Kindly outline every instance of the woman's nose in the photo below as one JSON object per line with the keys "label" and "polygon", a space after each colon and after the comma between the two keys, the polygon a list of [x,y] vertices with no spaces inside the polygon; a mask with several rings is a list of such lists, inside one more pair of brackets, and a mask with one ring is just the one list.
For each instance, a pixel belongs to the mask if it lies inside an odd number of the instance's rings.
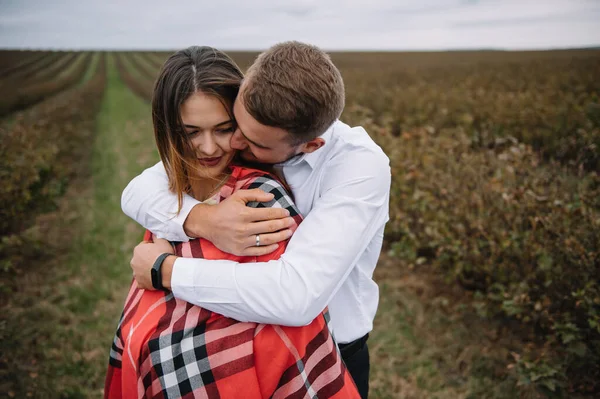
{"label": "woman's nose", "polygon": [[206,156],[210,156],[216,153],[217,151],[217,145],[214,139],[211,134],[206,134],[204,138],[198,143],[197,143],[196,147],[198,151]]}

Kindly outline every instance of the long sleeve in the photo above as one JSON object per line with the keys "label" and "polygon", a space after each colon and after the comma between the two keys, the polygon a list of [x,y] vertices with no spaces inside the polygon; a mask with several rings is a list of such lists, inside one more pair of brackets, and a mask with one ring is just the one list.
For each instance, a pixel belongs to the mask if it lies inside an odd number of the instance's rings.
{"label": "long sleeve", "polygon": [[280,259],[263,262],[240,264],[225,260],[179,259],[175,262],[172,280],[172,287],[174,296],[210,310],[238,320],[294,326],[305,325],[315,318],[328,304],[335,293],[344,282],[361,255],[383,224],[387,221],[391,175],[387,156],[368,150],[356,150],[350,160],[341,154],[328,161],[314,207],[294,234],[285,252]]}
{"label": "long sleeve", "polygon": [[200,202],[188,195],[184,195],[181,212],[177,213],[177,196],[168,189],[168,177],[161,161],[132,180],[123,191],[121,199],[121,206],[124,213],[145,228],[151,231],[159,237],[172,241],[185,241],[189,240],[183,229],[183,225],[192,208]]}

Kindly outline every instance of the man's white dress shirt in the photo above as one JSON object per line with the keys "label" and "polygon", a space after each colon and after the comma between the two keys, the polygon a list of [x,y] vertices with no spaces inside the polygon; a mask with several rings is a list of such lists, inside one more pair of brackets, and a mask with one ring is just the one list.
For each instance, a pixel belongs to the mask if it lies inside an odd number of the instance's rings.
{"label": "man's white dress shirt", "polygon": [[[262,263],[237,263],[232,261],[179,258],[175,261],[171,283],[175,297],[238,320],[294,326],[307,324],[329,305],[332,331],[338,343],[348,343],[371,331],[378,303],[378,288],[372,277],[382,246],[384,227],[388,217],[391,176],[388,158],[362,127],[352,128],[337,120],[322,136],[326,144],[316,152],[299,156],[279,165],[294,194],[296,204],[305,218],[293,236],[285,252],[280,259]],[[158,236],[174,241],[188,241],[182,225],[190,211],[199,202],[189,196],[185,197],[182,210],[177,216],[177,197],[168,190],[168,180],[161,162],[130,181],[122,195],[122,207],[124,212]]]}

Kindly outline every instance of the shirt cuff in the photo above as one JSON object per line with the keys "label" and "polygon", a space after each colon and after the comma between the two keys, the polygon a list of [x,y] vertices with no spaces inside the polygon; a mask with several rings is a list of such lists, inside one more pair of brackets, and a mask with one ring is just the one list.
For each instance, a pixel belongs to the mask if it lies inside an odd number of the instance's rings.
{"label": "shirt cuff", "polygon": [[171,290],[176,298],[192,303],[199,306],[204,306],[212,304],[223,304],[240,303],[241,299],[237,290],[235,282],[235,270],[236,262],[221,260],[211,260],[192,258],[184,258],[178,257],[174,263],[171,279]]}
{"label": "shirt cuff", "polygon": [[187,201],[183,201],[182,207],[180,212],[174,217],[172,219],[174,231],[176,237],[186,238],[188,239],[178,241],[187,242],[195,237],[190,237],[186,234],[183,226],[193,207],[202,202],[190,199],[185,200]]}

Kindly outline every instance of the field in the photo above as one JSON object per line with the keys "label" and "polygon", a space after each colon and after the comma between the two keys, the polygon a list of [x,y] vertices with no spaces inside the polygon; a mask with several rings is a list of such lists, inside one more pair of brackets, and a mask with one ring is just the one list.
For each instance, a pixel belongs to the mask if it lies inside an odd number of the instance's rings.
{"label": "field", "polygon": [[[600,396],[600,55],[597,49],[540,52],[332,53],[346,83],[346,107],[342,119],[351,125],[362,125],[391,157],[392,195],[385,247],[374,276],[380,287],[380,304],[371,339],[371,398],[591,398]],[[149,101],[157,72],[168,54],[156,52],[68,52],[0,51],[0,151],[0,309],[0,392],[14,398],[101,398],[110,342],[131,280],[129,264],[132,247],[141,239],[142,229],[120,212],[120,194],[130,179],[158,160],[154,144]],[[230,53],[244,69],[253,61],[255,53]]]}

